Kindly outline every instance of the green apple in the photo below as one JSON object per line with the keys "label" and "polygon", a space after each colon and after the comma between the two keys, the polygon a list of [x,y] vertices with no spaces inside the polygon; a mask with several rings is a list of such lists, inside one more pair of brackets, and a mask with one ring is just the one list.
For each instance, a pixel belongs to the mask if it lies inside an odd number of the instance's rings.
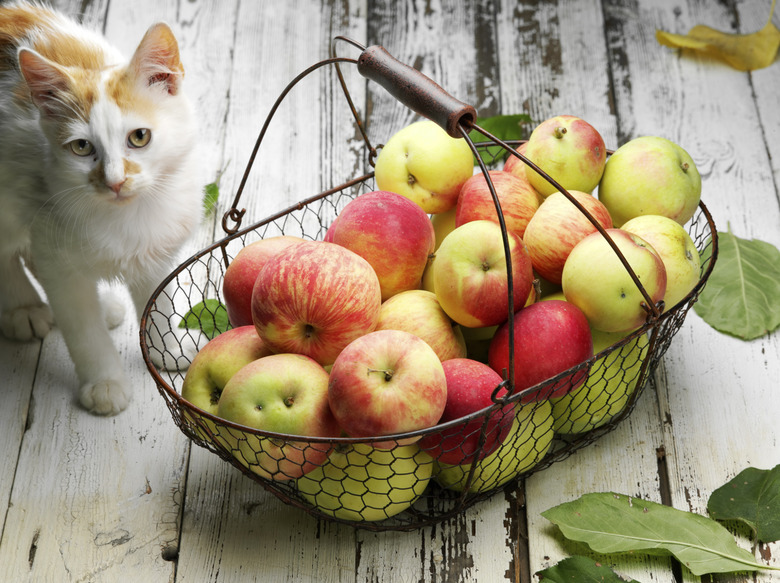
{"label": "green apple", "polygon": [[296,485],[301,496],[323,514],[344,520],[357,521],[378,521],[394,516],[410,507],[425,490],[433,472],[433,459],[416,444],[400,446],[390,450],[378,449],[364,443],[337,445],[323,464],[297,480]]}
{"label": "green apple", "polygon": [[430,120],[423,120],[411,124],[394,134],[381,149],[375,163],[375,181],[378,189],[390,191],[404,196],[417,203],[426,213],[433,214],[444,212],[454,207],[462,184],[473,175],[473,155],[465,140],[453,138],[442,128]]}
{"label": "green apple", "polygon": [[609,210],[615,226],[619,227],[630,219],[637,216],[650,214],[666,216],[683,225],[692,217],[699,203],[701,194],[701,178],[692,157],[680,146],[664,137],[644,136],[631,140],[616,150],[608,160],[598,190],[598,197]]}
{"label": "green apple", "polygon": [[[549,450],[554,436],[553,427],[552,408],[549,401],[540,401],[523,405],[518,404],[515,408],[515,418],[508,436],[496,450],[481,460],[477,462],[472,481],[469,487],[469,492],[485,492],[502,486],[520,474],[529,470],[542,460]],[[465,488],[471,468],[471,464],[451,465],[437,463],[434,472],[434,478],[444,488],[461,491]]]}
{"label": "green apple", "polygon": [[[589,193],[598,185],[604,171],[606,160],[606,148],[602,137],[596,129],[583,119],[569,115],[560,115],[548,119],[539,124],[532,132],[525,149],[525,155],[566,190],[576,190]],[[529,166],[525,166],[525,171],[531,185],[543,196],[548,196],[559,189]]]}
{"label": "green apple", "polygon": [[433,224],[435,237],[435,250],[437,250],[443,240],[450,232],[456,228],[456,216],[457,206],[454,206],[447,211],[435,214],[430,217],[431,223]]}
{"label": "green apple", "polygon": [[663,299],[667,310],[675,305],[689,294],[698,282],[701,276],[701,267],[700,256],[695,244],[685,228],[675,221],[666,217],[658,215],[643,215],[629,220],[623,225],[622,229],[636,234],[652,245],[662,259],[666,269],[667,279],[666,292]]}
{"label": "green apple", "polygon": [[[323,367],[311,358],[300,354],[282,353],[263,357],[248,364],[235,373],[226,384],[218,405],[218,415],[227,421],[247,427],[271,433],[319,438],[333,438],[341,435],[341,430],[328,405],[328,374]],[[269,480],[284,481],[297,478],[324,462],[331,448],[328,443],[272,437],[263,437],[250,433],[241,434],[232,432],[224,437],[224,443],[233,453],[237,460],[258,475]]]}
{"label": "green apple", "polygon": [[[610,421],[625,408],[630,397],[637,387],[637,377],[647,353],[648,338],[646,334],[642,333],[620,348],[596,360],[589,372],[589,376],[584,385],[561,397],[549,399],[552,406],[553,427],[556,432],[562,434],[574,434],[583,433],[602,426]],[[622,333],[611,333],[592,330],[594,353],[597,354],[623,339],[628,334]]]}
{"label": "green apple", "polygon": [[453,322],[441,307],[434,293],[426,290],[407,290],[399,293],[384,301],[381,307],[376,330],[394,329],[408,332],[424,340],[434,351],[441,361],[466,357],[466,344],[460,326]]}
{"label": "green apple", "polygon": [[[645,323],[648,313],[645,308],[646,299],[605,237],[598,231],[581,240],[571,251],[564,265],[562,276],[562,290],[567,300],[581,309],[587,318],[592,328],[607,332],[627,332],[635,329]],[[666,287],[666,272],[663,262],[657,252],[641,237],[623,230],[613,228],[606,231],[639,279],[654,305],[664,298]]]}

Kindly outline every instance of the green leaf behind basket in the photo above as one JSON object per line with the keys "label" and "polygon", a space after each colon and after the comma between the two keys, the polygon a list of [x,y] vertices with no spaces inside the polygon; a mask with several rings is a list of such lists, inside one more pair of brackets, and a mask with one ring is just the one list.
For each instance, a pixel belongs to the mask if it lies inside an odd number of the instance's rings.
{"label": "green leaf behind basket", "polygon": [[618,576],[614,571],[590,558],[581,556],[573,556],[563,560],[551,567],[537,572],[537,576],[541,577],[541,583],[640,583],[633,579],[628,581]]}
{"label": "green leaf behind basket", "polygon": [[765,241],[740,239],[730,232],[718,233],[719,251],[717,261],[706,285],[694,306],[694,310],[704,321],[717,330],[747,340],[760,337],[780,327],[780,250]]}

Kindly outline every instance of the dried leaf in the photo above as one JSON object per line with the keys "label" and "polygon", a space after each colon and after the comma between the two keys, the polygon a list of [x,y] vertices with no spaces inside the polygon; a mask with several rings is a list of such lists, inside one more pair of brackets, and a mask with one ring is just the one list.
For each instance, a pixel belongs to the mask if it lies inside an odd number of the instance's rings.
{"label": "dried leaf", "polygon": [[590,558],[579,556],[573,556],[563,560],[551,567],[537,572],[537,576],[541,577],[540,583],[640,583],[635,580],[628,581],[620,577],[607,567],[598,563]]}
{"label": "dried leaf", "polygon": [[695,575],[762,570],[780,570],[776,568],[757,563],[753,555],[737,545],[732,534],[715,520],[693,513],[679,510],[660,504],[615,493],[594,493],[585,495],[578,499],[552,508],[541,514],[556,525],[568,539],[587,543],[593,551],[600,553],[627,553],[639,551],[655,555],[673,555]]}
{"label": "dried leaf", "polygon": [[740,239],[730,232],[718,232],[719,248],[718,258],[707,284],[694,305],[694,310],[704,321],[717,330],[747,340],[757,338],[780,327],[780,250],[765,241]]}
{"label": "dried leaf", "polygon": [[711,517],[720,520],[739,520],[750,526],[759,542],[772,542],[780,540],[780,464],[769,471],[755,468],[747,468],[730,481],[713,492],[709,499],[707,508]]}
{"label": "dried leaf", "polygon": [[780,30],[773,24],[772,19],[776,0],[773,0],[769,18],[765,26],[759,31],[749,34],[734,34],[722,32],[704,25],[694,26],[687,35],[674,34],[659,30],[656,31],[656,39],[662,45],[674,48],[689,49],[701,52],[722,60],[734,68],[741,71],[749,71],[767,67],[774,62],[780,45]]}

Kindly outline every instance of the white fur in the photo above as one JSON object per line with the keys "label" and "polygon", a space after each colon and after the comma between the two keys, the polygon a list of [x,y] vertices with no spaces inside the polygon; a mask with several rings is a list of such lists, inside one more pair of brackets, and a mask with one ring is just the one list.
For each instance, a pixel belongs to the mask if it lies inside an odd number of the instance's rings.
{"label": "white fur", "polygon": [[[45,291],[56,325],[61,329],[81,383],[80,402],[97,414],[116,414],[127,406],[131,391],[120,357],[110,340],[105,315],[99,303],[97,289],[99,281],[123,280],[130,290],[138,317],[157,285],[171,271],[173,257],[200,221],[202,182],[196,156],[197,128],[194,111],[182,90],[172,94],[156,85],[140,88],[156,102],[152,112],[146,117],[134,111],[122,112],[102,88],[88,120],[73,117],[66,122],[69,139],[87,139],[96,146],[95,156],[77,157],[62,143],[58,143],[58,122],[47,121],[34,106],[11,101],[11,88],[21,81],[17,71],[0,72],[0,292],[0,331],[8,337],[23,340],[44,336],[52,326],[51,314],[23,271],[22,262],[33,272]],[[103,164],[107,185],[124,178],[124,158],[141,167],[136,176],[128,176],[119,197],[105,185],[93,186],[88,177],[97,164]],[[149,145],[139,150],[126,147],[127,134],[138,128],[150,128],[153,134]],[[112,63],[119,60],[114,50],[95,34],[78,31],[85,42],[96,43]],[[72,29],[76,24],[59,19],[51,25]],[[33,46],[34,38],[25,40],[21,46]]]}

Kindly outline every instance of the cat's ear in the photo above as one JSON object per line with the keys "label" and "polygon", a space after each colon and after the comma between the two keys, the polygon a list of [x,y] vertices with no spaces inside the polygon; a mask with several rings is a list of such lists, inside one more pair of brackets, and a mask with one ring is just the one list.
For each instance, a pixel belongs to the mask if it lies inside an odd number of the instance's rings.
{"label": "cat's ear", "polygon": [[130,67],[140,81],[146,86],[159,85],[164,87],[169,94],[174,95],[178,92],[184,72],[180,59],[178,44],[174,35],[170,28],[165,23],[158,23],[150,27],[143,38],[131,60]]}
{"label": "cat's ear", "polygon": [[23,48],[18,51],[18,60],[21,72],[30,91],[32,99],[35,104],[44,115],[53,115],[62,110],[62,95],[70,90],[70,82],[67,73],[58,66],[31,49]]}

